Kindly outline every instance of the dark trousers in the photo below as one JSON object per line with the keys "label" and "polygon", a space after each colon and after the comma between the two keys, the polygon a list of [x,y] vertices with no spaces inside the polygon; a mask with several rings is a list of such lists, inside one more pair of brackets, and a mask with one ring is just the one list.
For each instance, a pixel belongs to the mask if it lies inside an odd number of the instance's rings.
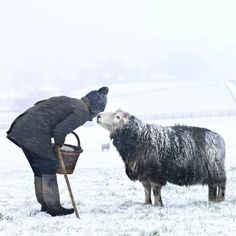
{"label": "dark trousers", "polygon": [[23,148],[22,149],[23,151],[28,160],[33,171],[36,176],[41,177],[42,177],[42,174],[55,174],[58,165],[58,161],[56,158],[56,157],[51,159],[45,158],[27,149]]}

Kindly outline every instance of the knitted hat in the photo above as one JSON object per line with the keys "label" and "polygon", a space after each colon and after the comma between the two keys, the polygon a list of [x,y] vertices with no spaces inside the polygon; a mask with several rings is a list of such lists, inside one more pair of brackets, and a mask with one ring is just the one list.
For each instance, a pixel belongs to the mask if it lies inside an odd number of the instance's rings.
{"label": "knitted hat", "polygon": [[109,90],[108,87],[101,87],[100,89],[96,90],[90,92],[82,98],[83,102],[84,100],[88,106],[90,110],[91,116],[94,117],[101,112],[103,112],[105,109],[107,103],[107,99],[106,95],[107,95]]}

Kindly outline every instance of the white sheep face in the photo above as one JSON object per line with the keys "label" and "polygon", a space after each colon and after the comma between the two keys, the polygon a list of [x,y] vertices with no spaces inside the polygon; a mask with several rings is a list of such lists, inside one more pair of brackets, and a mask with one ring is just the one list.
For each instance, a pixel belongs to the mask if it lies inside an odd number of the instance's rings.
{"label": "white sheep face", "polygon": [[129,116],[130,116],[129,113],[125,112],[120,109],[114,112],[108,112],[100,113],[97,117],[97,123],[107,130],[111,133],[112,133],[116,130],[122,127],[122,125],[123,125],[128,122]]}

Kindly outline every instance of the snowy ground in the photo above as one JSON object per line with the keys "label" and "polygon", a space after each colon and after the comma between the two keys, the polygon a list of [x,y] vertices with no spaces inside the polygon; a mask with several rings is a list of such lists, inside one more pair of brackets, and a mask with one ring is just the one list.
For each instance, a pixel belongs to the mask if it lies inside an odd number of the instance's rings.
{"label": "snowy ground", "polygon": [[[81,220],[76,219],[74,215],[55,217],[51,217],[47,214],[39,211],[40,207],[35,198],[32,172],[21,150],[5,138],[5,130],[0,130],[1,147],[0,154],[0,235],[7,235],[108,235],[210,235],[236,235],[236,136],[235,132],[236,117],[216,117],[214,118],[203,118],[183,120],[172,120],[158,121],[162,125],[172,125],[176,123],[206,127],[217,131],[225,138],[227,150],[226,157],[227,180],[226,200],[222,203],[208,203],[207,198],[207,187],[200,186],[184,187],[168,184],[162,189],[164,208],[144,205],[144,192],[140,183],[130,181],[125,174],[122,161],[113,146],[109,151],[101,152],[101,143],[109,142],[108,133],[100,127],[96,126],[90,127],[81,127],[75,131],[80,135],[82,146],[84,150],[79,159],[74,174],[69,176],[76,202],[79,209]],[[65,182],[62,176],[58,176],[62,205],[70,207],[70,201]],[[68,137],[67,142],[74,142],[73,137]]]}

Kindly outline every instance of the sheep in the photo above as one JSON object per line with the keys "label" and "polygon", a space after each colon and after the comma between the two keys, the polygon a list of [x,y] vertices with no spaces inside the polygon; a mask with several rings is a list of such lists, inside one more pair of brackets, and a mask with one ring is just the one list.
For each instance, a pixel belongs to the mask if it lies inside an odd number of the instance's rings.
{"label": "sheep", "polygon": [[222,202],[225,198],[226,175],[225,168],[225,143],[222,137],[218,134],[205,128],[178,125],[165,127],[153,124],[146,124],[136,117],[120,109],[114,112],[100,113],[97,117],[97,123],[109,131],[113,144],[118,151],[124,163],[127,176],[133,181],[139,180],[143,184],[145,195],[145,204],[152,204],[151,197],[151,190],[153,190],[154,198],[154,205],[159,206],[163,206],[161,195],[161,189],[167,182],[183,186],[189,186],[197,184],[208,185],[208,201]]}

